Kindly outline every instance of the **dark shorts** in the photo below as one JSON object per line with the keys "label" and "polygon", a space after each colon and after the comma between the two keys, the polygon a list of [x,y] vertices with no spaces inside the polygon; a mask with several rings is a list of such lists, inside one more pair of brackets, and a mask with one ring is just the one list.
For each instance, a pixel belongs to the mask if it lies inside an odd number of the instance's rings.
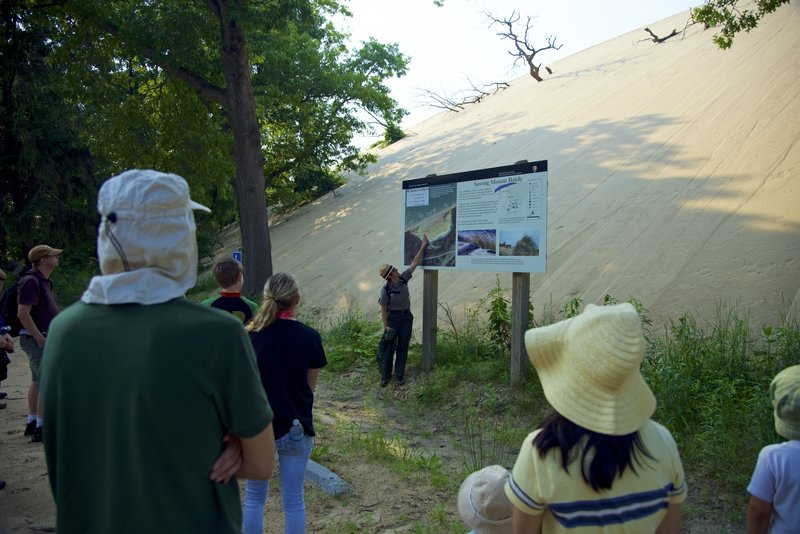
{"label": "dark shorts", "polygon": [[31,380],[34,382],[38,382],[40,377],[40,370],[43,352],[44,349],[39,347],[34,339],[30,336],[22,334],[24,335],[20,335],[20,342],[21,348],[25,351],[29,358],[29,362],[31,373]]}

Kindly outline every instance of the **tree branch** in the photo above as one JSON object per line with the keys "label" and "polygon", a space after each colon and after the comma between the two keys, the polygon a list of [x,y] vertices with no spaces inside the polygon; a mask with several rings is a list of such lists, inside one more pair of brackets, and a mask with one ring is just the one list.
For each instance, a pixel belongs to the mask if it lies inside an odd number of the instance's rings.
{"label": "tree branch", "polygon": [[656,43],[661,43],[672,37],[677,35],[680,33],[674,28],[671,33],[664,37],[659,37],[655,34],[647,27],[643,29],[652,36],[651,40]]}
{"label": "tree branch", "polygon": [[[147,45],[139,44],[137,47],[140,53],[155,65],[163,69],[167,74],[183,81],[195,90],[201,99],[213,101],[219,103],[224,103],[226,97],[224,89],[210,83],[200,76],[179,65],[175,65],[171,62],[169,57],[164,55]],[[116,39],[121,39],[119,27],[106,20],[100,21],[92,21]]]}
{"label": "tree branch", "polygon": [[496,24],[506,28],[505,30],[497,32],[497,35],[504,39],[511,40],[516,51],[509,51],[510,56],[515,57],[514,65],[520,60],[524,61],[528,66],[531,77],[538,81],[543,81],[540,75],[541,63],[537,64],[534,62],[534,58],[537,54],[547,50],[558,50],[564,45],[557,45],[557,37],[551,36],[546,37],[547,45],[537,49],[534,45],[531,44],[529,38],[532,28],[532,17],[528,16],[527,17],[522,38],[514,28],[520,20],[520,15],[514,11],[509,17],[501,19],[488,12],[484,12],[485,16],[491,21],[491,26]]}
{"label": "tree branch", "polygon": [[[468,105],[480,103],[486,97],[497,93],[503,90],[510,85],[506,82],[495,82],[479,87],[470,80],[469,82],[473,90],[461,99],[456,99],[455,96],[450,97],[440,95],[428,90],[422,90],[423,94],[428,100],[426,104],[431,107],[457,112],[461,111]],[[487,89],[493,87],[492,91]]]}

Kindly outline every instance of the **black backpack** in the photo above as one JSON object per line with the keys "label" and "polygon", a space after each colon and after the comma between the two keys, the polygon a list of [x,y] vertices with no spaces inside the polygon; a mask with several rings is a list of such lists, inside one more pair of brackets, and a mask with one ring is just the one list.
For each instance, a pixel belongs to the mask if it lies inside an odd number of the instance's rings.
{"label": "black backpack", "polygon": [[0,309],[4,322],[10,329],[9,334],[13,337],[18,336],[22,326],[17,315],[18,308],[17,295],[17,283],[14,283],[4,291],[0,297]]}

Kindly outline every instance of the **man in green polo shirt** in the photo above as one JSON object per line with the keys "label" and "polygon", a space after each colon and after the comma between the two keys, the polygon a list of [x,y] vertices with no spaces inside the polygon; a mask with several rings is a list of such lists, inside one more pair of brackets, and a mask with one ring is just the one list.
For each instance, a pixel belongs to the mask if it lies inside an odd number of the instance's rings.
{"label": "man in green polo shirt", "polygon": [[94,277],[79,302],[60,313],[51,323],[43,359],[41,387],[45,421],[43,435],[50,483],[57,507],[57,531],[61,534],[92,532],[137,533],[149,532],[238,533],[241,528],[241,510],[236,477],[266,479],[272,475],[275,452],[271,410],[259,378],[253,350],[239,320],[182,298],[196,282],[197,250],[193,209],[208,209],[190,200],[187,183],[179,176],[151,171],[131,170],[107,180],[98,193],[98,210],[101,216],[97,245],[102,275]]}

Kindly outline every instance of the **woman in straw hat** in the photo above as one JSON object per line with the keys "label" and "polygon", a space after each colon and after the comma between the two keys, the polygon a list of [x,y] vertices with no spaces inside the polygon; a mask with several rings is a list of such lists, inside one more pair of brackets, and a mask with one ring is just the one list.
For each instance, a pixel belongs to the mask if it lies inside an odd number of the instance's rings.
{"label": "woman in straw hat", "polygon": [[393,354],[396,350],[396,360],[393,365],[398,385],[404,385],[404,376],[408,350],[413,326],[413,316],[410,309],[411,305],[407,284],[410,280],[414,271],[421,262],[428,243],[427,235],[423,235],[421,246],[407,269],[400,273],[397,268],[390,264],[384,264],[379,267],[378,275],[387,282],[381,290],[379,301],[381,309],[381,317],[384,327],[384,332],[397,340],[395,350],[382,351],[381,358],[379,364],[381,375],[381,387],[385,387],[391,379],[393,364]]}
{"label": "woman in straw hat", "polygon": [[[304,498],[304,477],[315,439],[312,411],[319,369],[328,365],[320,334],[314,329],[295,319],[294,311],[301,299],[297,280],[290,273],[280,272],[271,276],[264,286],[262,303],[252,320],[245,327],[248,332],[256,354],[261,380],[274,414],[273,426],[280,469],[281,496],[287,534],[305,533],[306,529],[306,516]],[[243,507],[243,534],[261,534],[264,530],[264,510],[268,496],[269,480],[246,480]]]}
{"label": "woman in straw hat", "polygon": [[530,330],[525,335],[526,348],[553,411],[524,442],[504,491],[513,505],[514,532],[680,532],[681,508],[686,492],[683,468],[675,442],[668,430],[651,419],[657,401],[638,370],[646,348],[640,318],[633,305],[626,303],[600,307],[589,304],[582,314],[555,324]]}

